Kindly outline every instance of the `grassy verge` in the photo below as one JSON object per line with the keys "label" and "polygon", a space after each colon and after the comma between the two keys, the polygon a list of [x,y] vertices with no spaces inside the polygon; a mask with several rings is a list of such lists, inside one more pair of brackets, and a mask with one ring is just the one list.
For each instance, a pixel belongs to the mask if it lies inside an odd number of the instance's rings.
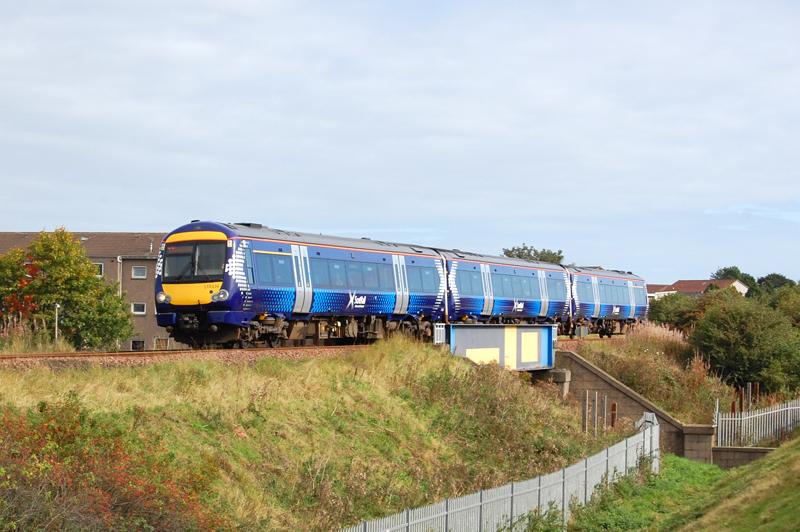
{"label": "grassy verge", "polygon": [[644,324],[627,334],[624,340],[613,342],[588,342],[580,344],[577,349],[578,353],[682,421],[690,423],[708,423],[712,421],[715,402],[718,397],[724,408],[734,396],[734,389],[709,372],[709,366],[700,358],[693,356],[693,351],[680,334],[655,325]]}
{"label": "grassy verge", "polygon": [[[388,513],[555,470],[624,436],[619,431],[594,440],[580,432],[579,415],[548,386],[532,386],[516,375],[493,366],[477,367],[427,346],[395,339],[339,358],[298,361],[264,359],[252,365],[202,361],[172,362],[137,368],[0,371],[0,402],[5,423],[1,436],[8,442],[23,442],[12,454],[0,454],[0,480],[3,484],[0,528],[85,528],[84,524],[64,518],[88,514],[114,528],[159,527],[180,515],[185,528],[330,529]],[[152,499],[133,497],[119,476],[129,479]],[[86,493],[102,502],[85,508],[74,493]],[[170,478],[170,491],[152,490]],[[102,465],[127,464],[121,471]],[[45,490],[49,498],[33,496]]]}
{"label": "grassy verge", "polygon": [[678,512],[693,504],[697,499],[708,491],[724,474],[718,467],[691,461],[667,453],[662,459],[660,474],[656,475],[646,472],[637,473],[622,479],[607,489],[600,491],[588,506],[575,510],[570,525],[570,530],[583,531],[612,530],[646,530],[663,528],[665,523]]}
{"label": "grassy verge", "polygon": [[800,438],[795,438],[760,460],[725,472],[714,466],[695,462],[669,455],[663,457],[661,474],[632,476],[603,491],[587,506],[576,511],[570,524],[570,530],[592,531],[601,530],[665,530],[706,531],[797,530],[800,525]]}

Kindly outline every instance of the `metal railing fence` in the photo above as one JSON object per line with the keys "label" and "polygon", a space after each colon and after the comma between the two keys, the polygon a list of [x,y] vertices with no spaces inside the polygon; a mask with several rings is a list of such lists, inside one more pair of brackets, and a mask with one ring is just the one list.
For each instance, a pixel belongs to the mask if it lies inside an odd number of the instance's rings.
{"label": "metal railing fence", "polygon": [[[543,514],[553,506],[561,512],[564,525],[569,520],[571,503],[584,504],[589,501],[597,488],[605,482],[611,482],[636,470],[644,463],[648,463],[653,472],[658,472],[660,459],[659,444],[659,425],[654,414],[646,414],[639,423],[642,431],[598,453],[559,471],[527,480],[485,490],[422,507],[406,510],[390,516],[360,523],[347,528],[342,532],[379,532],[411,531],[418,532],[441,531],[495,531],[502,527],[514,528],[515,520],[531,512],[538,511]],[[519,528],[524,530],[524,525],[520,523]]]}
{"label": "metal railing fence", "polygon": [[783,403],[759,409],[732,413],[724,413],[717,410],[715,414],[716,434],[716,445],[723,447],[746,446],[754,446],[761,442],[779,439],[800,427],[800,398]]}

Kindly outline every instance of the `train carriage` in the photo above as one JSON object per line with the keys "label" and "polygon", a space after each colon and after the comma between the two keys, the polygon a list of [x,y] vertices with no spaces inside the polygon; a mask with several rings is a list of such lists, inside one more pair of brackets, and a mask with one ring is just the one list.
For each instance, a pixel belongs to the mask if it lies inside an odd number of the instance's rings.
{"label": "train carriage", "polygon": [[629,272],[591,268],[582,268],[568,267],[572,289],[572,310],[573,320],[576,325],[589,324],[602,335],[612,335],[616,327],[622,328],[626,323],[632,323],[645,318],[648,307],[645,280]]}
{"label": "train carriage", "polygon": [[417,334],[430,335],[432,321],[442,321],[444,312],[445,277],[443,261],[435,251],[428,248],[361,239],[353,239],[296,233],[265,228],[257,224],[221,224],[213,222],[194,222],[170,233],[164,240],[157,270],[157,317],[159,325],[167,327],[178,341],[199,345],[252,343],[258,341],[273,343],[280,339],[377,338],[394,329],[408,329]]}
{"label": "train carriage", "polygon": [[561,322],[567,320],[570,310],[568,275],[562,266],[552,264],[502,257],[494,257],[454,250],[440,252],[446,261],[446,268],[448,272],[448,313],[451,320],[500,323],[505,322]]}

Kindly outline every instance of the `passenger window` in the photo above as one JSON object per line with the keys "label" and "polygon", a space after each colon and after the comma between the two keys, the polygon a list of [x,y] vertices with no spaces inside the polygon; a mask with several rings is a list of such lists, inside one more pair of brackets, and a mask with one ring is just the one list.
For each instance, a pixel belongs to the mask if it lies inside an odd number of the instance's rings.
{"label": "passenger window", "polygon": [[259,285],[269,285],[273,284],[272,268],[271,263],[271,256],[264,254],[255,254],[255,258],[258,280]]}
{"label": "passenger window", "polygon": [[492,274],[492,286],[494,297],[506,297],[504,294],[502,280],[502,276],[497,274]]}
{"label": "passenger window", "polygon": [[456,281],[457,289],[460,295],[468,295],[469,289],[469,281],[468,272],[464,271],[456,271]]}
{"label": "passenger window", "polygon": [[347,283],[349,288],[359,289],[364,287],[363,272],[361,263],[355,262],[347,262]]}
{"label": "passenger window", "polygon": [[522,288],[521,279],[516,276],[512,276],[511,279],[512,280],[513,296],[516,298],[521,298],[523,292]]}
{"label": "passenger window", "polygon": [[337,288],[343,288],[347,286],[344,262],[336,260],[330,260],[329,264],[330,282],[332,287]]}
{"label": "passenger window", "polygon": [[480,272],[475,271],[470,272],[471,290],[472,290],[471,295],[476,296],[483,296],[483,285],[481,276]]}
{"label": "passenger window", "polygon": [[391,266],[387,264],[378,264],[378,270],[380,286],[381,290],[388,291],[395,291],[394,274],[393,270]]}
{"label": "passenger window", "polygon": [[275,285],[284,286],[294,286],[294,278],[292,268],[292,262],[291,258],[283,256],[273,256],[271,258],[273,273],[273,280]]}
{"label": "passenger window", "polygon": [[521,277],[520,276],[520,280],[522,288],[522,297],[529,300],[532,296],[531,289],[531,283],[529,278]]}
{"label": "passenger window", "polygon": [[514,296],[513,290],[512,279],[510,275],[502,275],[503,287],[503,292],[505,297],[509,298],[513,298]]}
{"label": "passenger window", "polygon": [[375,264],[368,264],[364,263],[363,266],[363,276],[364,286],[366,289],[375,290],[379,288],[379,283],[377,265]]}
{"label": "passenger window", "polygon": [[438,286],[439,282],[438,275],[435,269],[426,267],[424,268],[420,268],[421,272],[422,280],[422,288],[425,293],[435,294],[438,290]]}
{"label": "passenger window", "polygon": [[413,266],[408,266],[406,270],[409,290],[412,292],[422,292],[422,282],[420,268]]}
{"label": "passenger window", "polygon": [[310,265],[311,267],[311,276],[313,287],[326,288],[330,287],[330,277],[328,269],[328,261],[325,259],[311,259]]}

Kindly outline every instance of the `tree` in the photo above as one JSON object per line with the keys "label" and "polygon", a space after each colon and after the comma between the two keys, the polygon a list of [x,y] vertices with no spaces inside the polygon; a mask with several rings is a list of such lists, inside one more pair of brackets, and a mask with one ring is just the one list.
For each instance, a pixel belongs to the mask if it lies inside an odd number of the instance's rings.
{"label": "tree", "polygon": [[685,294],[676,293],[667,295],[659,299],[653,300],[650,304],[648,312],[648,319],[657,323],[669,325],[682,330],[687,331],[698,306],[698,299]]}
{"label": "tree", "polygon": [[769,303],[771,307],[777,310],[789,318],[795,326],[800,327],[800,285],[795,285],[791,286],[785,285],[774,291],[770,298]]}
{"label": "tree", "polygon": [[800,384],[800,333],[784,315],[755,300],[738,297],[725,297],[711,303],[698,320],[690,337],[690,341],[709,361],[713,369],[718,370],[731,384],[742,385],[750,381],[762,382],[770,391],[795,388]]}
{"label": "tree", "polygon": [[765,289],[769,292],[773,292],[778,289],[784,287],[792,287],[796,285],[795,281],[779,273],[771,273],[757,280],[758,285]]}
{"label": "tree", "polygon": [[720,268],[710,276],[714,279],[720,280],[725,279],[732,279],[739,280],[748,287],[747,297],[755,297],[761,295],[761,287],[753,276],[747,273],[741,271],[739,267],[735,266],[729,266]]}
{"label": "tree", "polygon": [[56,304],[61,306],[59,322],[59,328],[64,338],[79,349],[111,348],[132,335],[133,329],[129,312],[115,285],[109,285],[96,276],[96,268],[86,256],[83,248],[73,235],[62,228],[52,233],[42,232],[25,251],[18,250],[10,252],[0,260],[0,294],[4,294],[3,312],[11,312],[15,308],[8,302],[29,301],[32,318],[52,323]]}
{"label": "tree", "polygon": [[503,248],[503,254],[507,257],[546,262],[557,264],[561,264],[565,258],[562,250],[553,251],[545,248],[537,249],[524,243],[520,246],[516,246],[509,248]]}

